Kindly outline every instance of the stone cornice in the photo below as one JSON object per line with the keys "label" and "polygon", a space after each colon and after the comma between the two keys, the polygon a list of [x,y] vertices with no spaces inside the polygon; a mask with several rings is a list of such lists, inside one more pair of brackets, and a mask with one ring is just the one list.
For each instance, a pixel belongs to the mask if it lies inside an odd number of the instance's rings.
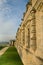
{"label": "stone cornice", "polygon": [[21,20],[23,21],[25,19],[22,18]]}
{"label": "stone cornice", "polygon": [[[37,0],[34,6],[30,8],[30,10],[27,11],[27,13],[25,14],[24,21],[23,21],[25,23],[30,14],[30,15],[32,10],[34,10],[36,12],[35,10],[37,10],[38,7],[40,3],[43,2],[42,0]],[[33,8],[35,8],[35,10]]]}
{"label": "stone cornice", "polygon": [[36,13],[36,9],[33,7],[31,11],[32,12]]}
{"label": "stone cornice", "polygon": [[41,8],[43,8],[43,3],[41,2],[37,8],[38,11],[41,11]]}
{"label": "stone cornice", "polygon": [[33,7],[37,10],[40,4],[43,3],[43,0],[37,0],[34,6]]}
{"label": "stone cornice", "polygon": [[33,5],[31,4],[33,3],[29,2],[26,4],[26,12],[27,12],[29,7]]}
{"label": "stone cornice", "polygon": [[24,11],[23,16],[23,20],[24,18],[26,13]]}
{"label": "stone cornice", "polygon": [[23,21],[26,14],[28,10],[28,8],[33,4],[30,2],[29,1],[26,5],[26,12],[23,13],[23,16],[22,21]]}
{"label": "stone cornice", "polygon": [[26,5],[27,8],[29,6],[27,5],[32,5],[31,1],[30,3],[29,1]]}

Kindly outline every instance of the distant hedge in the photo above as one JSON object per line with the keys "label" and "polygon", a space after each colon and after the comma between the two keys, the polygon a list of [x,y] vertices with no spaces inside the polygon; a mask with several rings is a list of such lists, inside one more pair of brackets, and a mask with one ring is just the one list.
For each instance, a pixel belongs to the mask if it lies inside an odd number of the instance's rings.
{"label": "distant hedge", "polygon": [[0,46],[0,51],[3,47],[4,49],[4,46]]}

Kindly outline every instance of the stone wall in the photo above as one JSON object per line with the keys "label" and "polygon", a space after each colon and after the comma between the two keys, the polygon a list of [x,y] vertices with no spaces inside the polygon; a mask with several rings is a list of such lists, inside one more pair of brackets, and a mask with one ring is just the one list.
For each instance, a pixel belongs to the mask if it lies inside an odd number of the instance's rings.
{"label": "stone wall", "polygon": [[[43,65],[43,0],[30,0],[31,1],[31,5],[30,2],[26,5],[26,10],[25,15],[23,15],[22,23],[20,27],[17,32],[16,38],[15,47],[16,47],[22,61],[24,65]],[[37,1],[37,3],[35,2]]]}

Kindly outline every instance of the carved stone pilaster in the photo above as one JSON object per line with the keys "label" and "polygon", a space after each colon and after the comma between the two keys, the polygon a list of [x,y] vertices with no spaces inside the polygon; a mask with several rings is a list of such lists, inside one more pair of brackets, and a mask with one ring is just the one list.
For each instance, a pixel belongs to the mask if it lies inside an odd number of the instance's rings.
{"label": "carved stone pilaster", "polygon": [[23,44],[25,44],[25,25],[23,25]]}
{"label": "carved stone pilaster", "polygon": [[21,30],[21,44],[24,45],[25,41],[25,29],[24,24]]}
{"label": "carved stone pilaster", "polygon": [[32,19],[31,24],[31,42],[30,46],[35,52],[36,48],[36,26],[35,15],[36,10],[33,8],[31,12]]}

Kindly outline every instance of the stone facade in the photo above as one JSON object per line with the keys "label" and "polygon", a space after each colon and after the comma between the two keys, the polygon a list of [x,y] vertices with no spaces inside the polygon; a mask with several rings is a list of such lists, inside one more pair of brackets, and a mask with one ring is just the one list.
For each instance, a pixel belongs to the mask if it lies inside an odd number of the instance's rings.
{"label": "stone facade", "polygon": [[19,54],[24,65],[43,65],[43,0],[30,0],[30,2],[28,2],[26,6],[26,10],[24,14],[23,15],[22,23],[21,23],[20,27],[17,32],[16,37],[15,47],[16,47]]}
{"label": "stone facade", "polygon": [[9,43],[10,46],[14,46],[15,44],[15,40],[10,40]]}

